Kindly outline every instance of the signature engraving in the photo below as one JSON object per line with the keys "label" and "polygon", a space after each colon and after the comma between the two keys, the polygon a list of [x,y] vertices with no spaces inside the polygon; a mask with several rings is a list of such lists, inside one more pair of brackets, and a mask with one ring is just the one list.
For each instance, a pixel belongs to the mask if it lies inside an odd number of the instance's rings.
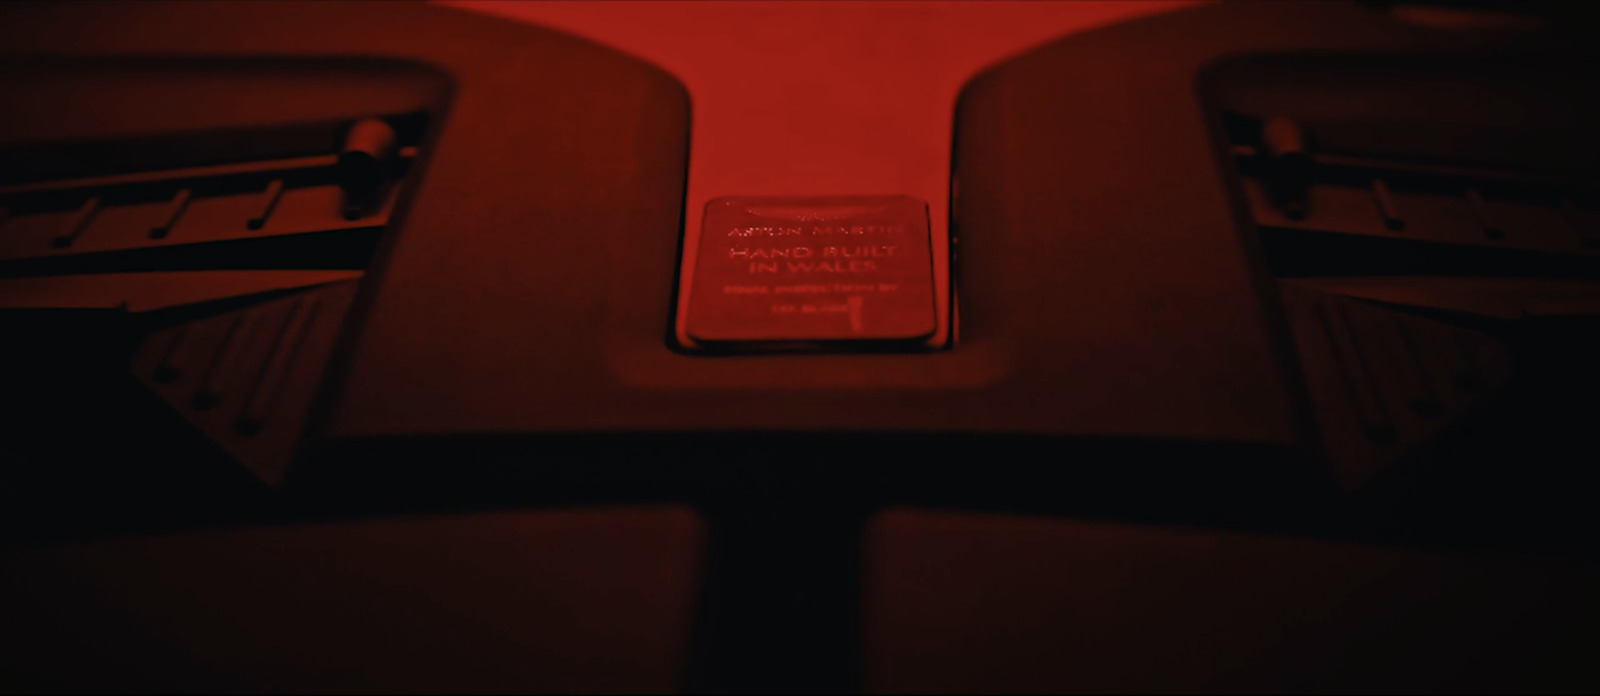
{"label": "signature engraving", "polygon": [[891,293],[899,291],[899,285],[894,283],[850,283],[814,284],[796,284],[772,286],[762,285],[724,285],[721,292],[728,295],[807,294],[834,294]]}

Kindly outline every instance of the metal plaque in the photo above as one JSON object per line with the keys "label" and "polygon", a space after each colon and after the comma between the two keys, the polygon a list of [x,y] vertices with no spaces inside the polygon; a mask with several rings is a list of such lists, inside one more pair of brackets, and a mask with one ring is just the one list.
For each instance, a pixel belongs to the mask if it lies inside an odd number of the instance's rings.
{"label": "metal plaque", "polygon": [[723,197],[708,202],[691,279],[685,285],[691,288],[686,324],[686,335],[702,343],[754,342],[910,341],[929,338],[936,329],[936,306],[929,225],[925,202],[905,196],[871,197]]}

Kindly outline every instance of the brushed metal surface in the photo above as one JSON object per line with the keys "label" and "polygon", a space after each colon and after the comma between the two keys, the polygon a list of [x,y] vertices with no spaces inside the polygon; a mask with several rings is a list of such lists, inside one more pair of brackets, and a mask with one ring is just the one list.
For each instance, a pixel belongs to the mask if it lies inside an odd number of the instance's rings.
{"label": "brushed metal surface", "polygon": [[931,248],[925,203],[909,197],[725,197],[709,202],[693,282],[697,298],[689,309],[687,333],[698,342],[913,340],[933,335],[937,323]]}

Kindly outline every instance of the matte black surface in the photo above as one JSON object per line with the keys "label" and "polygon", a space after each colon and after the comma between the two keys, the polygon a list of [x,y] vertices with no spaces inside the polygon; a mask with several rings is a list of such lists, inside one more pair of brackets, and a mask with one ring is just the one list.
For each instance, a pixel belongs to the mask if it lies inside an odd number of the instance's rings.
{"label": "matte black surface", "polygon": [[873,519],[865,546],[866,689],[877,693],[992,691],[1000,692],[1491,693],[1510,691],[1585,692],[1600,686],[1600,672],[1592,663],[1600,605],[1593,591],[1594,567],[1529,562],[1525,559],[1421,553],[1259,536],[1042,519],[895,510]]}
{"label": "matte black surface", "polygon": [[0,608],[0,691],[227,692],[233,693],[439,691],[506,692],[668,692],[677,689],[685,674],[689,631],[704,548],[703,522],[682,507],[609,507],[600,509],[466,515],[294,525],[8,552],[0,562],[0,586],[9,598]]}

